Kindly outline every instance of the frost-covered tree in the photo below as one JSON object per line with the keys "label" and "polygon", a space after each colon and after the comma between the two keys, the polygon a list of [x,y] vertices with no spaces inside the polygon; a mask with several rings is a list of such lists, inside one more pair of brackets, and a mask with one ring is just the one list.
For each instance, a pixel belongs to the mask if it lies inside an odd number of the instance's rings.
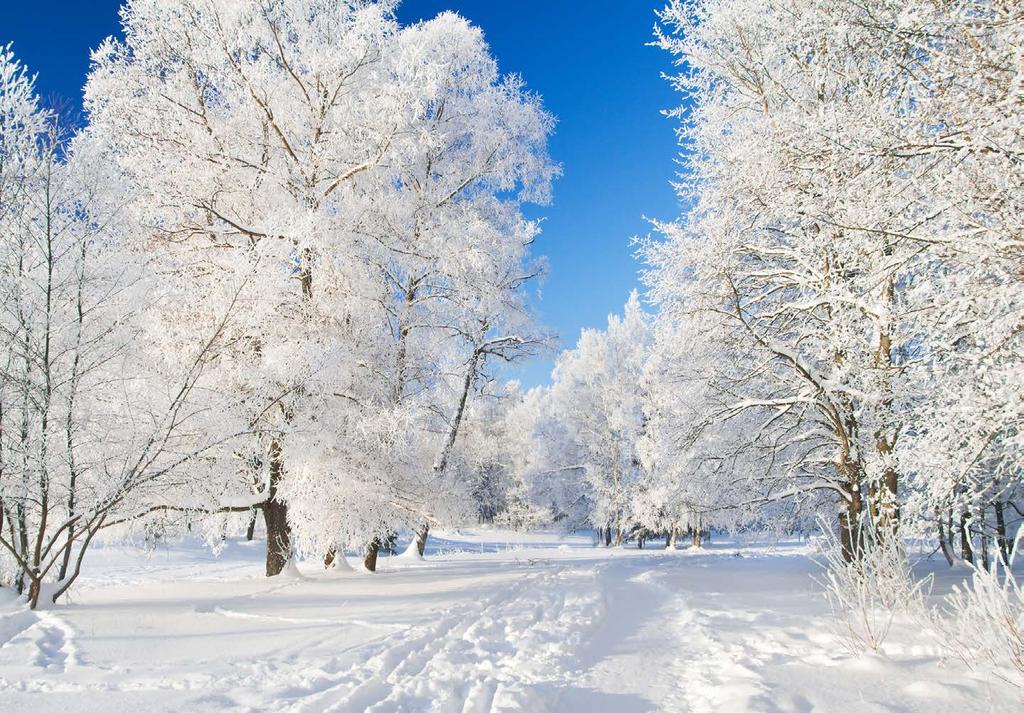
{"label": "frost-covered tree", "polygon": [[588,522],[593,526],[607,530],[608,538],[620,546],[636,520],[633,510],[643,470],[638,449],[640,438],[647,426],[647,394],[643,379],[644,368],[651,342],[650,318],[641,308],[635,290],[626,304],[623,316],[610,315],[606,332],[584,330],[576,347],[561,353],[552,374],[553,384],[544,396],[549,402],[534,428],[537,436],[549,438],[557,433],[557,439],[549,447],[554,457],[543,470],[551,478],[582,477],[589,503]]}
{"label": "frost-covered tree", "polygon": [[[239,298],[248,321],[238,329],[233,356],[221,362],[223,384],[244,398],[242,412],[232,416],[259,428],[259,442],[238,460],[258,463],[256,481],[268,537],[267,574],[278,574],[291,554],[291,532],[286,501],[279,493],[287,470],[284,458],[287,432],[312,402],[306,390],[310,375],[328,370],[335,381],[345,377],[336,370],[352,361],[342,357],[353,339],[351,294],[366,275],[355,269],[353,233],[336,219],[356,207],[345,200],[376,184],[371,169],[379,163],[397,127],[380,119],[395,114],[373,101],[383,80],[379,59],[388,36],[395,31],[386,6],[373,3],[287,2],[283,3],[135,0],[122,8],[124,42],[109,40],[95,53],[85,99],[92,133],[104,142],[132,189],[130,206],[149,231],[148,248],[180,285],[180,302],[169,307],[185,333],[195,316],[217,309],[226,296],[222,284],[246,286]],[[226,465],[226,477],[248,468]]]}
{"label": "frost-covered tree", "polygon": [[[667,239],[646,247],[653,296],[667,319],[680,324],[702,313],[712,326],[703,336],[727,355],[711,372],[717,422],[746,418],[747,451],[769,453],[773,497],[832,491],[840,504],[840,524],[847,557],[856,554],[865,517],[884,527],[960,508],[962,518],[975,506],[957,494],[992,487],[992,475],[969,476],[1016,451],[1002,446],[1016,435],[1019,397],[1009,385],[1020,366],[1018,312],[1021,299],[1019,264],[1020,139],[1019,62],[1020,8],[999,2],[857,4],[793,0],[765,3],[730,1],[672,2],[663,13],[658,43],[678,56],[682,69],[674,83],[687,97],[683,138],[687,168],[681,188],[694,207],[682,224],[659,226]],[[969,384],[972,405],[965,410],[957,403]]]}
{"label": "frost-covered tree", "polygon": [[160,299],[142,255],[131,246],[131,225],[122,220],[122,187],[86,138],[71,142],[57,115],[40,107],[26,69],[6,49],[0,52],[0,342],[0,573],[0,583],[25,592],[31,607],[59,598],[77,579],[90,543],[100,530],[143,517],[165,488],[190,479],[189,468],[212,456],[234,434],[211,418],[210,399],[196,397],[211,387],[205,376],[221,349],[230,308],[209,322],[195,325],[189,348],[174,358],[161,358],[147,337],[155,303]]}
{"label": "frost-covered tree", "polygon": [[150,232],[149,247],[181,288],[186,313],[214,309],[225,285],[242,284],[247,323],[238,327],[232,357],[221,362],[223,385],[244,399],[234,418],[259,430],[258,440],[221,466],[223,489],[263,510],[268,536],[267,574],[280,572],[295,545],[310,553],[360,541],[371,545],[395,528],[428,523],[459,500],[458,489],[446,486],[444,470],[470,394],[488,358],[507,357],[535,342],[519,289],[535,273],[524,264],[536,227],[519,214],[522,200],[544,201],[556,169],[546,155],[546,139],[553,121],[517,80],[500,76],[479,31],[451,13],[403,30],[394,19],[392,2],[303,0],[270,3],[217,0],[131,1],[123,9],[125,41],[109,41],[97,53],[86,93],[90,122],[134,190],[132,205]]}
{"label": "frost-covered tree", "polygon": [[[524,301],[523,286],[540,271],[528,262],[528,249],[537,233],[536,224],[521,217],[522,201],[546,202],[556,168],[547,157],[546,137],[553,123],[535,97],[526,94],[519,80],[500,76],[479,31],[452,14],[445,15],[400,31],[385,58],[406,114],[385,183],[365,204],[353,229],[358,239],[356,249],[377,279],[365,299],[366,318],[377,335],[364,340],[348,403],[373,412],[357,418],[387,424],[387,412],[407,421],[405,431],[415,435],[417,456],[390,469],[394,480],[390,486],[373,485],[379,499],[335,516],[346,523],[349,542],[360,529],[372,553],[379,538],[398,527],[415,529],[421,553],[430,524],[458,522],[472,507],[472,485],[448,469],[466,413],[491,360],[512,360],[543,343]],[[323,463],[306,470],[307,478],[319,478]],[[335,442],[347,439],[343,431],[333,431]],[[333,461],[341,472],[350,472],[343,461]],[[371,518],[364,528],[358,524],[364,512]],[[341,477],[333,487],[349,488]]]}

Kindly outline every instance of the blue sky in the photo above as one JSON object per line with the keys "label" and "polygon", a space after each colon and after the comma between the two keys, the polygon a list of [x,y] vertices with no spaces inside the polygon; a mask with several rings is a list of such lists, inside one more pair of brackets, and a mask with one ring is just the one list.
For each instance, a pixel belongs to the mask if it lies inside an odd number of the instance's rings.
{"label": "blue sky", "polygon": [[[631,289],[638,286],[638,265],[629,239],[649,232],[644,216],[671,220],[679,214],[678,202],[669,183],[676,170],[675,124],[659,112],[675,105],[679,99],[659,74],[672,70],[670,58],[660,50],[648,46],[660,0],[404,0],[398,15],[404,23],[431,17],[444,10],[455,10],[482,28],[503,72],[521,73],[530,88],[543,95],[546,107],[560,120],[551,144],[552,156],[563,165],[564,174],[555,187],[553,205],[529,213],[544,218],[544,232],[534,248],[549,258],[551,268],[537,305],[540,321],[560,334],[563,346],[573,346],[582,327],[604,327],[608,313],[620,311]],[[90,51],[106,36],[118,32],[117,0],[0,0],[0,43],[13,42],[16,55],[39,75],[36,88],[46,97],[61,97],[79,104]],[[548,383],[552,354],[507,372],[526,386]]]}

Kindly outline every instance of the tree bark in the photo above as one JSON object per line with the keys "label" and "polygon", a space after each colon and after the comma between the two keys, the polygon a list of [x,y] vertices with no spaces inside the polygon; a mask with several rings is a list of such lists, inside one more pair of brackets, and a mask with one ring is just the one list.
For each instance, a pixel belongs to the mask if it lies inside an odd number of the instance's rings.
{"label": "tree bark", "polygon": [[[898,429],[882,429],[875,431],[876,450],[886,463],[881,480],[874,489],[871,505],[877,531],[881,537],[888,533],[895,535],[898,529],[900,515],[898,505],[898,473],[892,462],[892,457],[897,441]],[[875,366],[882,371],[885,382],[886,397],[882,402],[882,407],[891,414],[893,405],[891,379],[894,366],[892,350],[891,324],[887,321],[879,324],[879,341],[875,357]],[[889,274],[883,285],[882,297],[887,305],[886,315],[895,303],[895,275]],[[892,247],[887,245],[884,250],[886,255],[892,255]]]}
{"label": "tree bark", "polygon": [[251,514],[247,528],[246,535],[246,540],[251,542],[254,538],[257,519],[257,514],[255,510]]}
{"label": "tree bark", "polygon": [[421,558],[424,554],[429,532],[429,524],[425,523],[422,527],[416,534],[416,545],[418,553]]}
{"label": "tree bark", "polygon": [[1003,503],[997,499],[993,504],[996,520],[996,537],[998,552],[1001,557],[1004,564],[1008,564],[1010,553],[1009,543],[1006,534],[1006,529],[1004,509]]}
{"label": "tree bark", "polygon": [[961,553],[962,558],[965,562],[973,564],[974,560],[973,550],[968,525],[968,517],[966,511],[961,513],[959,528],[960,527]]}
{"label": "tree bark", "polygon": [[381,542],[379,538],[376,538],[367,545],[364,557],[364,566],[367,571],[372,572],[376,571],[377,560]]}
{"label": "tree bark", "polygon": [[281,573],[291,557],[291,532],[288,520],[287,505],[279,499],[277,490],[283,476],[284,469],[282,453],[279,441],[275,438],[270,443],[270,476],[269,489],[266,502],[263,508],[267,540],[266,563],[266,576],[271,577]]}
{"label": "tree bark", "polygon": [[846,562],[851,562],[860,557],[863,545],[863,536],[861,519],[863,511],[862,494],[858,483],[847,485],[846,489],[845,508],[840,513],[839,519],[840,523],[840,539],[843,557]]}
{"label": "tree bark", "polygon": [[950,567],[952,567],[954,563],[953,553],[952,553],[944,528],[942,515],[940,513],[937,518],[938,534],[939,541],[942,552]]}
{"label": "tree bark", "polygon": [[988,537],[986,531],[986,526],[985,509],[984,505],[980,505],[978,511],[978,517],[981,551],[982,567],[988,571],[990,565],[989,558]]}

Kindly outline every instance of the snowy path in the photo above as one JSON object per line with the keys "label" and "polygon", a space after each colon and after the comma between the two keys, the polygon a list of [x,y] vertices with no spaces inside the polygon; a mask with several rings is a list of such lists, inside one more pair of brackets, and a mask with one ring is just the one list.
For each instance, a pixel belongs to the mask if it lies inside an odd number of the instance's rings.
{"label": "snowy path", "polygon": [[705,553],[594,549],[587,540],[483,533],[435,540],[428,561],[385,560],[378,575],[309,573],[308,577],[268,580],[259,577],[259,548],[234,542],[219,561],[192,547],[169,548],[141,562],[138,555],[115,547],[99,552],[89,580],[72,605],[37,614],[0,602],[0,710],[378,711],[599,711],[743,711],[1010,710],[1008,692],[942,667],[929,644],[909,635],[895,636],[887,659],[843,655],[826,625],[824,601],[810,576],[815,566],[794,546],[779,552],[722,546]]}

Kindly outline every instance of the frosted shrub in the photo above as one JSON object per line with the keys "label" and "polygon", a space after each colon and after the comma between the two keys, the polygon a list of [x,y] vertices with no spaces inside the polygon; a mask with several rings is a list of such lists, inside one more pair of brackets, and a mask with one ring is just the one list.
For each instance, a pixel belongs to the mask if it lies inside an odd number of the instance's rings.
{"label": "frosted shrub", "polygon": [[882,534],[870,526],[864,526],[864,543],[857,558],[849,562],[844,559],[840,541],[830,528],[822,526],[826,536],[822,550],[826,572],[823,582],[833,615],[834,630],[844,647],[853,654],[880,650],[898,613],[906,613],[914,615],[924,611],[924,596],[931,584],[931,577],[915,581],[901,539],[893,533]]}
{"label": "frosted shrub", "polygon": [[969,584],[954,587],[953,592],[945,597],[944,607],[931,613],[932,623],[939,635],[941,643],[949,654],[962,660],[970,669],[986,671],[1016,686],[1024,688],[1024,593],[1013,572],[1013,566],[1024,531],[1024,525],[1018,532],[1008,563],[996,556],[989,567],[970,565],[972,572]]}

